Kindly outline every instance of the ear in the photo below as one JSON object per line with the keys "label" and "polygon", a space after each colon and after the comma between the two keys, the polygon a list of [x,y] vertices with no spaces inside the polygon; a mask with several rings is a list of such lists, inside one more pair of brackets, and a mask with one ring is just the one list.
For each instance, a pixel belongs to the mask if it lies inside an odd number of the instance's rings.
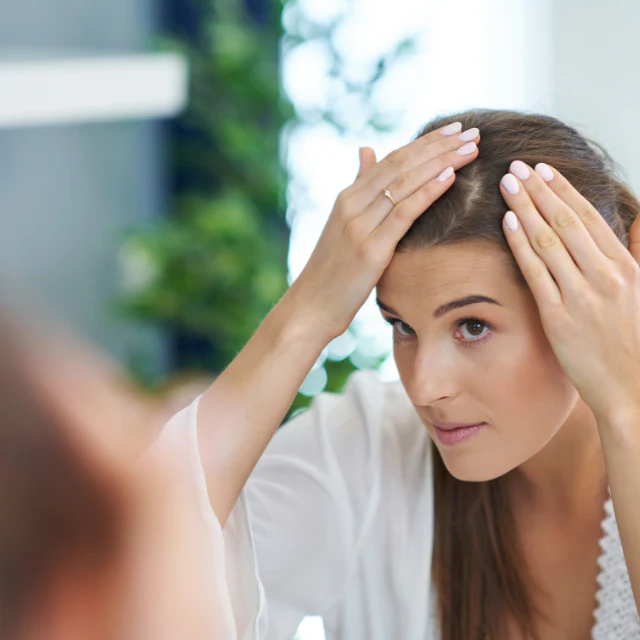
{"label": "ear", "polygon": [[368,171],[370,169],[377,163],[375,151],[369,147],[360,147],[359,153],[360,155],[360,160],[359,169],[357,177],[358,178]]}

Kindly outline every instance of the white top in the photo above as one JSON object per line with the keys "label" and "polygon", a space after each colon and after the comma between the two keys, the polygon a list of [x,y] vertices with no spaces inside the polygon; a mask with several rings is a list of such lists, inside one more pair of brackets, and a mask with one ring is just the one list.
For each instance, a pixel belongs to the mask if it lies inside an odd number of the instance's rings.
{"label": "white top", "polygon": [[[252,474],[222,532],[210,506],[196,440],[196,400],[168,423],[156,446],[165,446],[192,478],[205,525],[209,528],[215,558],[216,608],[227,613],[216,638],[227,640],[291,640],[304,615],[322,615],[328,640],[439,640],[440,633],[435,615],[438,601],[430,578],[433,535],[433,485],[430,437],[416,414],[400,382],[382,383],[373,372],[362,371],[352,374],[342,394],[320,394],[307,409],[277,431]],[[597,611],[592,640],[640,639],[640,620],[634,603],[610,497],[603,522]]]}

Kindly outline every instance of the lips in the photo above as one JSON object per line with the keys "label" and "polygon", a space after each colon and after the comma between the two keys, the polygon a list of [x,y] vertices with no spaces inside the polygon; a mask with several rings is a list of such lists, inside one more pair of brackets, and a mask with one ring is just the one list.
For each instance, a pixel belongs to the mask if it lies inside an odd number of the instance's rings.
{"label": "lips", "polygon": [[432,424],[437,427],[443,430],[447,431],[465,427],[477,426],[484,423],[483,422],[477,423],[449,423],[445,422],[439,423],[433,422]]}

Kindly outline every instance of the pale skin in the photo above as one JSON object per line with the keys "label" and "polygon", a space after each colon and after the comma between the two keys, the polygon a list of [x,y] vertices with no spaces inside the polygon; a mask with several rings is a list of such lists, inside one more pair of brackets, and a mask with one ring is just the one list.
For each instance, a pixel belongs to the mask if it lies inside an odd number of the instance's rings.
{"label": "pale skin", "polygon": [[[553,180],[547,181],[531,169],[516,195],[501,187],[505,200],[520,218],[525,231],[504,231],[530,290],[518,289],[496,250],[479,244],[395,253],[395,246],[416,217],[455,181],[455,173],[440,184],[433,179],[449,165],[456,169],[476,158],[477,150],[466,156],[456,155],[457,135],[446,138],[437,130],[377,162],[371,149],[364,149],[357,181],[341,193],[307,267],[230,366],[205,393],[198,408],[199,442],[212,505],[223,526],[250,473],[284,416],[300,384],[324,347],[345,330],[375,285],[388,317],[403,321],[413,334],[406,344],[396,341],[395,355],[403,383],[432,438],[431,420],[488,422],[488,428],[460,447],[439,447],[451,473],[467,480],[488,479],[513,471],[514,500],[520,531],[531,553],[537,553],[537,565],[552,596],[545,609],[552,621],[546,638],[586,637],[591,629],[602,506],[609,482],[636,602],[640,593],[640,527],[634,498],[640,491],[640,306],[640,222],[633,225],[628,248],[622,245],[602,218],[552,167]],[[453,323],[468,315],[494,323],[496,331],[483,345],[465,350],[455,338],[461,329]],[[470,294],[487,295],[501,304],[478,303],[434,319],[435,307]],[[395,195],[396,208],[381,194],[386,187]]]}

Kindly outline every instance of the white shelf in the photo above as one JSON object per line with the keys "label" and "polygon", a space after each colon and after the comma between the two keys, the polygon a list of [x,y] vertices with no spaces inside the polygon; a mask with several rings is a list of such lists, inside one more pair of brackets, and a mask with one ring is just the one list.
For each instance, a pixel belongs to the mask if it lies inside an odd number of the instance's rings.
{"label": "white shelf", "polygon": [[41,52],[12,53],[0,52],[0,128],[13,128],[17,127],[165,117],[175,116],[184,108],[187,97],[187,63],[181,55],[170,53],[119,55],[101,55],[81,52],[48,54]]}

